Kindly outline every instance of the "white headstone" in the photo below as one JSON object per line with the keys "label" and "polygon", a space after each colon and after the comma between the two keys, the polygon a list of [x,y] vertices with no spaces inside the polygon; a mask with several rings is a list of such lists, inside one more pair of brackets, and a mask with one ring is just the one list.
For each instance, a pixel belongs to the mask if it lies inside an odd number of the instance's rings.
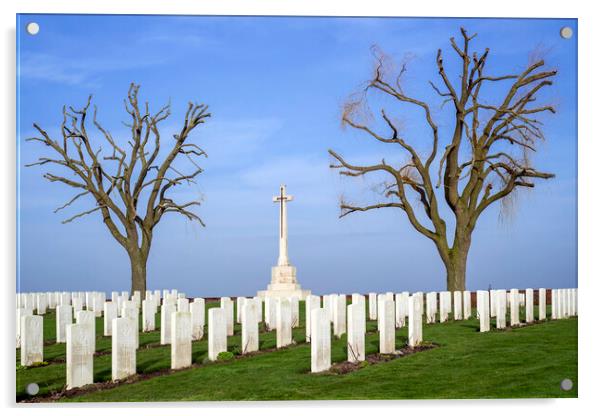
{"label": "white headstone", "polygon": [[403,297],[402,293],[397,293],[394,295],[395,305],[395,324],[396,328],[400,328],[405,326],[406,315],[405,312],[405,308],[408,304],[404,305],[403,301]]}
{"label": "white headstone", "polygon": [[312,316],[311,312],[312,310],[320,308],[320,296],[310,295],[305,299],[305,312],[306,338],[306,342],[310,342],[311,338],[311,316]]}
{"label": "white headstone", "polygon": [[46,293],[39,293],[37,296],[37,315],[43,315],[45,314],[48,307],[48,301]]}
{"label": "white headstone", "polygon": [[436,322],[437,308],[437,292],[427,292],[426,295],[426,323],[431,324]]}
{"label": "white headstone", "polygon": [[546,320],[547,316],[546,303],[547,302],[546,289],[544,288],[540,288],[538,294],[539,294],[538,303],[539,311],[538,316],[538,320]]}
{"label": "white headstone", "polygon": [[118,315],[117,310],[117,304],[114,300],[110,302],[104,302],[104,319],[103,332],[104,336],[112,336],[112,323],[113,319],[116,319]]}
{"label": "white headstone", "polygon": [[67,325],[72,324],[73,318],[72,309],[71,305],[66,305],[62,304],[56,307],[56,343],[66,343],[66,329]]}
{"label": "white headstone", "polygon": [[21,363],[22,366],[30,366],[35,363],[42,362],[43,360],[43,317],[41,316],[28,315],[21,318],[21,349],[20,353]]}
{"label": "white headstone", "polygon": [[160,341],[161,345],[166,345],[171,343],[171,315],[176,312],[176,305],[170,302],[166,302],[161,307],[161,328]]}
{"label": "white headstone", "polygon": [[192,327],[191,312],[176,312],[171,314],[171,369],[177,369],[190,367],[192,363]]}
{"label": "white headstone", "polygon": [[510,289],[510,325],[515,326],[520,324],[519,315],[519,302],[520,302],[518,289]]}
{"label": "white headstone", "polygon": [[453,302],[454,320],[462,320],[462,292],[460,291],[454,291],[453,294]]}
{"label": "white headstone", "polygon": [[290,298],[292,322],[292,328],[296,328],[299,327],[300,322],[298,321],[300,320],[299,315],[299,301],[298,297],[294,296]]}
{"label": "white headstone", "polygon": [[477,306],[480,324],[480,332],[486,332],[490,331],[489,301],[490,297],[489,293],[486,291],[477,291]]}
{"label": "white headstone", "polygon": [[472,314],[472,303],[471,292],[469,291],[463,291],[463,317],[465,320],[470,318]]}
{"label": "white headstone", "polygon": [[285,298],[281,298],[283,299],[279,299],[277,306],[277,348],[281,348],[290,345],[292,342],[292,324],[291,319],[292,317],[290,301]]}
{"label": "white headstone", "polygon": [[379,311],[379,315],[382,314],[379,318],[381,325],[379,331],[379,343],[380,347],[379,350],[381,354],[392,354],[395,350],[395,309],[394,302],[389,299],[385,298],[382,301],[382,306]]}
{"label": "white headstone", "polygon": [[370,293],[368,294],[369,310],[369,319],[372,320],[376,320],[378,315],[377,293]]}
{"label": "white headstone", "polygon": [[354,363],[365,360],[365,309],[359,302],[347,306],[347,331],[348,361]]}
{"label": "white headstone", "polygon": [[22,323],[22,318],[26,316],[31,316],[33,315],[33,311],[31,309],[27,309],[23,307],[21,308],[17,308],[16,311],[16,348],[20,348],[21,346],[22,331],[21,327]]}
{"label": "white headstone", "polygon": [[89,332],[89,338],[91,339],[92,347],[93,351],[96,351],[96,344],[95,340],[96,336],[96,323],[95,314],[93,311],[84,310],[78,311],[75,315],[75,319],[76,323],[87,327]]}
{"label": "white headstone", "polygon": [[419,345],[422,341],[422,323],[421,306],[420,308],[422,294],[415,294],[409,298],[409,305],[408,328],[408,345],[413,348]]}
{"label": "white headstone", "polygon": [[276,328],[277,310],[277,299],[272,297],[265,297],[265,322],[267,331],[271,331]]}
{"label": "white headstone", "polygon": [[322,308],[312,309],[311,326],[311,372],[315,373],[328,370],[331,366],[331,349],[330,326],[330,318],[328,315],[328,311]]}
{"label": "white headstone", "polygon": [[534,304],[534,296],[533,289],[530,289],[530,288],[525,290],[525,319],[527,323],[529,323],[533,322],[534,318],[534,313],[533,311],[534,307],[533,302]]}
{"label": "white headstone", "polygon": [[496,314],[497,308],[497,290],[491,290],[489,293],[490,316],[493,317],[497,317],[497,312]]}
{"label": "white headstone", "polygon": [[243,302],[244,303],[246,298],[244,297],[237,297],[236,300],[236,323],[241,323],[241,318],[243,306]]}
{"label": "white headstone", "polygon": [[190,311],[191,315],[192,329],[192,340],[194,341],[202,339],[204,335],[205,315],[205,300],[201,298],[196,298],[189,306]]}
{"label": "white headstone", "polygon": [[136,373],[136,329],[133,320],[126,317],[121,318],[114,318],[111,323],[112,341],[111,353],[112,355],[112,380],[114,381],[126,378]]}
{"label": "white headstone", "polygon": [[139,311],[134,301],[125,301],[122,310],[122,315],[120,316],[131,319],[134,323],[135,331],[135,336],[136,348],[140,347],[139,346]]}
{"label": "white headstone", "polygon": [[506,327],[506,290],[498,290],[495,296],[496,306],[496,325],[497,329],[502,329]]}
{"label": "white headstone", "polygon": [[225,313],[227,328],[227,335],[231,337],[234,333],[234,305],[232,300],[228,297],[222,297],[220,300],[220,308],[224,309]]}
{"label": "white headstone", "polygon": [[346,312],[347,308],[346,299],[346,295],[339,295],[334,299],[333,306],[333,318],[334,316],[333,324],[333,328],[335,337],[340,338],[346,331]]}
{"label": "white headstone", "polygon": [[244,354],[257,351],[259,348],[258,322],[257,317],[257,302],[252,301],[244,302],[243,310],[241,311],[242,353]]}
{"label": "white headstone", "polygon": [[212,308],[208,310],[208,358],[213,361],[217,360],[218,353],[227,351],[227,325],[226,312],[224,308]]}
{"label": "white headstone", "polygon": [[149,332],[155,330],[155,324],[156,306],[154,301],[150,299],[146,299],[142,301],[142,332]]}
{"label": "white headstone", "polygon": [[93,383],[93,353],[94,355],[93,341],[90,337],[89,327],[84,324],[68,324],[66,330],[66,389],[71,389]]}
{"label": "white headstone", "polygon": [[180,298],[178,299],[177,300],[177,311],[180,312],[189,312],[189,300],[185,298]]}

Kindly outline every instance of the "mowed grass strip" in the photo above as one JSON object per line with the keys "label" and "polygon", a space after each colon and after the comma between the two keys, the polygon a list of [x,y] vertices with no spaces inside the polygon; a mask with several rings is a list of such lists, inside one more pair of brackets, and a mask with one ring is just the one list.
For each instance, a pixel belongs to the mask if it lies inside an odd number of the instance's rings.
{"label": "mowed grass strip", "polygon": [[[391,399],[554,397],[577,397],[577,319],[573,318],[481,334],[476,319],[424,326],[424,340],[439,344],[437,348],[369,366],[348,374],[310,374],[310,345],[305,343],[304,306],[300,303],[301,327],[292,331],[297,344],[283,350],[267,352],[222,363],[213,363],[99,391],[63,398],[70,401],[274,400]],[[39,383],[41,396],[61,390],[65,383],[65,363],[52,363],[48,366],[17,371],[17,400],[28,398],[25,389],[30,382]],[[141,349],[137,353],[137,373],[145,374],[170,369],[170,346],[155,346],[159,341],[159,332],[140,334]],[[109,381],[111,376],[111,354],[94,357],[95,382]],[[365,353],[370,354],[378,352],[378,337],[375,321],[368,321]],[[332,362],[346,361],[346,339],[344,335],[340,340],[332,339]],[[205,339],[193,343],[193,363],[202,364],[207,355],[206,333]],[[45,346],[45,361],[64,359],[64,345]],[[97,351],[110,351],[110,337],[102,337],[102,317],[97,322]],[[260,350],[275,348],[275,331],[260,334]],[[54,314],[45,315],[45,339],[54,340]],[[228,350],[240,352],[240,326],[235,327],[235,336],[228,338]],[[397,330],[396,345],[401,348],[407,341],[407,328]],[[560,390],[560,383],[565,377],[574,381],[573,389],[567,392]],[[218,306],[208,303],[207,308]]]}

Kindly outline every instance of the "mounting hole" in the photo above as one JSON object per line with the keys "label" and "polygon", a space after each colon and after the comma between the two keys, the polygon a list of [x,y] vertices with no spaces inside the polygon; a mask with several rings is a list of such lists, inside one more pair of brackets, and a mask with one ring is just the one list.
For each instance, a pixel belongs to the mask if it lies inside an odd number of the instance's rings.
{"label": "mounting hole", "polygon": [[573,35],[573,31],[571,27],[565,26],[566,27],[562,27],[560,31],[560,34],[563,39],[570,39]]}
{"label": "mounting hole", "polygon": [[561,389],[565,391],[569,391],[572,390],[573,386],[573,384],[572,380],[567,378],[567,379],[562,380],[561,385]]}
{"label": "mounting hole", "polygon": [[26,393],[32,396],[37,395],[39,391],[39,385],[36,383],[31,383],[26,386]]}
{"label": "mounting hole", "polygon": [[40,27],[38,23],[34,22],[31,22],[26,25],[26,30],[28,34],[32,35],[36,35],[39,33]]}

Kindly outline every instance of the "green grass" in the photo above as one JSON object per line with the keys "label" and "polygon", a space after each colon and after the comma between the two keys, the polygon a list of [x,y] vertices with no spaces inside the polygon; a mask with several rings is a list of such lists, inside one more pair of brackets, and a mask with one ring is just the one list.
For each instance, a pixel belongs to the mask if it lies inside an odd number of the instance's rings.
{"label": "green grass", "polygon": [[[292,331],[296,344],[288,348],[224,362],[202,364],[207,355],[206,333],[203,340],[193,343],[193,361],[198,367],[166,374],[133,383],[62,399],[73,401],[261,400],[402,399],[560,397],[577,397],[577,318],[546,322],[535,325],[480,334],[476,319],[423,326],[423,340],[438,344],[437,348],[369,366],[347,374],[310,374],[310,345],[305,343],[304,306],[300,303],[301,327]],[[28,398],[24,388],[31,382],[39,383],[41,395],[61,390],[65,382],[65,364],[57,361],[64,359],[64,344],[45,346],[43,359],[50,362],[49,366],[17,370],[17,400]],[[157,347],[159,332],[139,335],[141,348],[137,355],[137,373],[144,374],[170,369],[170,346]],[[95,382],[111,380],[111,355],[107,354],[94,359]],[[376,322],[368,321],[365,353],[372,354],[378,352],[378,335],[375,331]],[[337,362],[346,361],[346,342],[344,338],[332,341],[332,361]],[[102,336],[102,319],[97,320],[97,351],[110,351],[110,338]],[[260,350],[275,348],[275,332],[260,333]],[[45,339],[54,340],[54,317],[52,313],[45,316]],[[228,350],[240,350],[240,330],[236,325],[234,336],[228,339]],[[396,347],[402,347],[407,342],[407,328],[397,330]],[[574,381],[573,389],[567,392],[560,390],[560,382],[566,377]]]}

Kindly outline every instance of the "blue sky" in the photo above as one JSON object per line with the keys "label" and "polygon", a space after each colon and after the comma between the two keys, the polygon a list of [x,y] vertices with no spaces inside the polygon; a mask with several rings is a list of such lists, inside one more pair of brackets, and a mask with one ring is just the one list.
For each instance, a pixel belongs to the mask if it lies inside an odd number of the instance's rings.
{"label": "blue sky", "polygon": [[[270,269],[277,261],[278,210],[271,199],[282,182],[296,198],[289,206],[289,255],[303,287],[316,293],[418,290],[442,290],[445,286],[445,271],[433,244],[413,230],[401,212],[381,210],[338,218],[338,202],[341,194],[354,201],[369,201],[375,198],[371,188],[378,178],[346,179],[329,169],[329,147],[355,162],[402,161],[402,156],[354,131],[341,129],[340,118],[342,103],[370,77],[373,64],[370,46],[376,44],[395,60],[409,62],[404,83],[410,93],[433,104],[435,118],[441,125],[443,141],[449,131],[449,108],[439,109],[439,99],[427,83],[438,78],[434,62],[437,48],[443,48],[447,64],[457,68],[448,37],[460,37],[459,26],[478,33],[473,46],[478,50],[491,49],[488,68],[494,75],[520,71],[534,54],[545,57],[547,66],[558,69],[555,85],[540,97],[558,107],[556,116],[543,118],[547,138],[533,158],[536,168],[556,173],[556,179],[538,183],[536,189],[519,193],[508,210],[494,204],[482,217],[476,229],[468,262],[467,285],[470,290],[489,287],[565,287],[577,284],[576,202],[577,182],[576,36],[567,41],[558,36],[561,26],[571,26],[577,33],[576,20],[353,18],[22,15],[17,18],[18,44],[18,103],[19,229],[18,289],[25,291],[50,290],[124,290],[130,287],[129,263],[125,251],[114,241],[97,215],[62,225],[61,220],[93,206],[84,199],[70,211],[56,214],[52,211],[75,195],[72,189],[43,180],[43,167],[24,168],[45,152],[42,145],[23,141],[34,134],[32,123],[37,122],[52,135],[58,134],[63,104],[81,106],[92,92],[103,125],[122,141],[127,135],[122,102],[131,81],[141,84],[141,97],[157,109],[171,99],[173,115],[163,124],[163,136],[167,141],[181,122],[188,100],[208,103],[213,117],[195,133],[194,139],[209,155],[197,185],[182,188],[177,194],[180,199],[201,199],[204,203],[196,211],[208,226],[203,229],[179,216],[165,217],[157,228],[148,266],[148,288],[177,288],[192,296],[251,295],[269,284]],[[390,108],[404,127],[404,132],[420,150],[424,127],[419,118],[401,108]],[[26,35],[24,27],[29,21],[39,22],[41,29],[37,36]]]}

